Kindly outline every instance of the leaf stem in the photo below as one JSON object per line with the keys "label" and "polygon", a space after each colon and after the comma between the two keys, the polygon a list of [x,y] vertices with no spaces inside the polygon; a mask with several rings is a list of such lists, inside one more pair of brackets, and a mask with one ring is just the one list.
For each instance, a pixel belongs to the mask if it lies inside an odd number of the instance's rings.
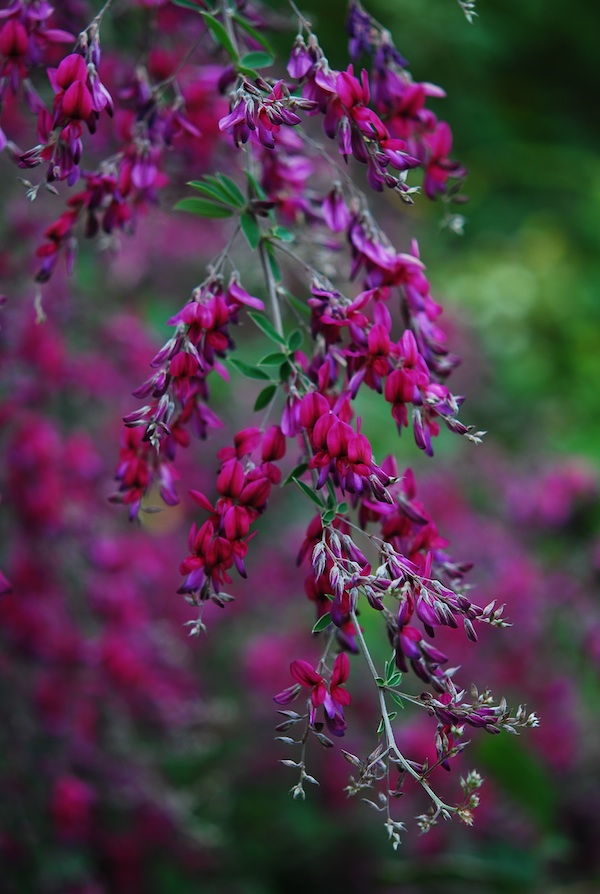
{"label": "leaf stem", "polygon": [[278,334],[283,337],[284,335],[282,320],[277,291],[277,287],[269,261],[266,244],[262,239],[258,248],[262,267],[267,285],[273,319],[273,323]]}
{"label": "leaf stem", "polygon": [[224,26],[230,39],[231,43],[235,50],[239,61],[240,53],[234,29],[232,23],[232,18],[234,13],[230,5],[229,0],[221,0],[220,4],[223,17]]}
{"label": "leaf stem", "polygon": [[[431,788],[422,775],[418,773],[398,748],[392,728],[386,703],[384,690],[376,683],[382,718],[388,750],[396,756],[398,762],[404,771],[408,772],[423,788],[434,804],[437,811],[447,818],[449,814],[455,812],[456,808],[448,805],[439,798]],[[375,667],[357,618],[354,608],[351,612],[351,616],[359,643],[364,657],[374,682],[380,677]]]}

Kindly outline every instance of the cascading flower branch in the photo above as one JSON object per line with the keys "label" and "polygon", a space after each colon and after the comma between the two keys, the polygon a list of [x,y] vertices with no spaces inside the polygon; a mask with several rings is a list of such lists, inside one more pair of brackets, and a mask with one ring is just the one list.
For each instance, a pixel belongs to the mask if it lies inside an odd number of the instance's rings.
{"label": "cascading flower branch", "polygon": [[[204,96],[202,117],[213,114],[215,72],[211,65],[180,65],[169,76],[159,79],[135,59],[121,76],[116,92],[104,84],[104,68],[115,69],[115,57],[108,56],[108,66],[101,41],[102,24],[114,1],[107,0],[89,24],[76,35],[51,25],[59,10],[68,21],[75,20],[82,10],[57,9],[45,0],[16,0],[0,13],[0,120],[0,150],[5,148],[15,164],[33,179],[20,178],[32,202],[43,192],[59,195],[58,185],[79,186],[78,192],[68,197],[65,210],[45,229],[44,240],[35,253],[39,263],[35,279],[42,285],[50,280],[62,256],[69,274],[73,269],[80,232],[88,239],[102,235],[105,245],[115,242],[119,233],[133,233],[138,216],[157,203],[161,190],[168,184],[167,156],[174,146],[190,141],[195,146],[185,162],[204,164],[213,142],[212,136],[202,134],[192,117],[197,94]],[[15,141],[21,137],[20,116],[8,114],[22,97],[25,111],[35,117],[38,143],[25,151]],[[113,145],[107,154],[105,118],[113,118]],[[73,44],[71,51],[54,67],[57,45]],[[203,21],[201,37],[208,32],[208,25]],[[48,84],[52,93],[51,104],[47,104]],[[36,179],[39,168],[44,174]]]}
{"label": "cascading flower branch", "polygon": [[[473,770],[463,778],[457,803],[446,803],[432,789],[431,776],[438,766],[447,769],[466,746],[465,731],[478,728],[493,734],[537,725],[537,717],[471,685],[468,692],[455,681],[460,672],[433,639],[442,627],[475,642],[478,625],[506,626],[501,606],[473,602],[465,577],[469,566],[451,557],[433,519],[419,500],[412,470],[400,471],[392,455],[378,460],[355,408],[357,395],[371,392],[388,409],[392,434],[411,428],[416,446],[430,457],[441,426],[477,444],[483,434],[458,418],[464,398],[452,392],[446,383],[459,360],[450,351],[416,241],[397,247],[377,219],[377,194],[387,189],[398,197],[398,214],[422,190],[430,200],[456,201],[465,169],[451,158],[452,130],[427,107],[428,99],[445,95],[439,87],[414,80],[389,34],[356,0],[350,1],[347,21],[350,61],[340,72],[331,66],[309,21],[296,10],[298,29],[283,78],[267,76],[275,55],[265,35],[265,12],[227,0],[215,5],[174,1],[179,15],[199,21],[198,45],[210,36],[211,78],[222,99],[205,101],[211,114],[218,108],[219,171],[190,182],[195,192],[175,206],[221,225],[224,245],[182,308],[167,321],[174,332],[151,362],[152,374],[133,394],[146,403],[126,416],[113,501],[127,505],[131,520],[147,509],[156,488],[167,505],[177,504],[178,453],[223,424],[211,404],[211,373],[228,379],[232,371],[262,385],[253,412],[219,453],[214,487],[190,492],[202,515],[190,530],[179,593],[200,610],[190,633],[205,631],[205,606],[230,602],[231,574],[246,577],[245,559],[264,516],[284,486],[304,496],[313,513],[297,557],[308,568],[305,590],[317,613],[312,635],[324,644],[317,663],[290,655],[292,684],[274,697],[284,718],[277,728],[283,743],[300,751],[282,763],[299,771],[293,797],[305,796],[309,743],[331,747],[353,722],[351,684],[366,669],[380,717],[374,748],[366,758],[343,752],[353,772],[346,792],[374,791],[369,801],[382,815],[395,848],[404,826],[391,809],[407,778],[415,780],[431,799],[431,809],[417,819],[422,830],[454,815],[470,824],[482,778]],[[33,199],[41,185],[85,183],[45,235],[37,281],[48,281],[61,251],[74,261],[75,228],[85,218],[87,235],[128,229],[137,208],[157,199],[166,148],[176,150],[178,134],[200,135],[187,118],[179,80],[197,48],[194,44],[173,75],[153,86],[139,69],[114,99],[100,79],[100,25],[110,1],[76,40],[74,49],[47,74],[54,97],[50,112],[32,88],[28,71],[51,44],[68,42],[72,36],[47,26],[49,5],[15,2],[0,17],[3,94],[24,92],[29,109],[38,117],[39,145],[24,153],[9,142],[10,152],[21,169],[46,164],[44,180],[28,189]],[[92,171],[82,167],[86,139],[94,134],[99,116],[112,114],[115,101],[130,104],[124,146]],[[402,753],[396,739],[394,706],[412,705],[430,716],[437,761]],[[234,334],[251,331],[270,344],[260,361],[250,364],[238,355]],[[374,613],[367,637],[374,637],[377,619],[391,657],[379,669],[358,616]],[[446,222],[459,231],[461,218],[446,211]],[[249,248],[256,260],[255,269],[243,266]],[[315,138],[314,118],[320,122],[325,139]],[[372,197],[358,186],[362,170]],[[172,103],[162,101],[167,87],[176,95]],[[460,3],[469,17],[474,4]]]}

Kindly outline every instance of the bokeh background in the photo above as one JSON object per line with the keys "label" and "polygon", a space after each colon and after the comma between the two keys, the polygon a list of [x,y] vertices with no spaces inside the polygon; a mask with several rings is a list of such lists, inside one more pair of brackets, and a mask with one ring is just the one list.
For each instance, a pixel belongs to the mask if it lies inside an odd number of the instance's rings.
{"label": "bokeh background", "polygon": [[[408,437],[397,442],[384,408],[366,402],[360,410],[380,456],[392,451],[417,470],[420,496],[451,543],[452,554],[476,562],[471,576],[482,604],[494,598],[505,603],[514,627],[487,635],[464,655],[462,674],[540,712],[541,729],[516,738],[475,736],[462,767],[478,766],[487,781],[474,829],[447,824],[424,837],[409,828],[402,850],[393,854],[376,814],[342,794],[348,767],[337,753],[313,756],[321,786],[302,804],[286,793],[295,780],[279,765],[272,695],[288,684],[287,663],[306,649],[304,631],[314,622],[294,556],[308,516],[301,503],[287,539],[276,539],[296,506],[276,505],[258,539],[247,588],[237,587],[238,603],[211,617],[209,637],[190,642],[183,625],[192,615],[176,591],[187,523],[184,508],[152,517],[135,531],[107,500],[118,447],[120,416],[132,409],[131,391],[147,376],[148,361],[168,330],[163,321],[182,305],[219,238],[197,223],[154,211],[114,261],[83,248],[69,291],[61,279],[49,293],[45,325],[34,324],[25,241],[40,228],[35,212],[14,189],[15,169],[2,160],[0,174],[7,193],[1,261],[8,301],[3,322],[2,477],[0,564],[15,588],[0,604],[0,889],[8,894],[187,894],[198,889],[217,894],[260,894],[333,889],[349,892],[595,894],[600,888],[600,744],[598,710],[600,703],[600,176],[597,51],[600,13],[594,4],[479,0],[476,22],[469,26],[454,0],[372,0],[368,10],[389,27],[416,80],[432,81],[448,91],[434,109],[454,129],[454,155],[469,167],[464,236],[440,228],[442,209],[420,199],[410,210],[387,201],[380,210],[400,249],[416,234],[456,352],[465,359],[453,379],[453,390],[468,395],[462,418],[489,432],[480,448],[443,435],[433,461],[423,461]],[[333,65],[345,68],[344,3],[303,2]],[[183,480],[200,489],[211,476],[222,433],[204,454],[189,454]],[[216,385],[214,401],[227,400],[226,420],[233,422],[252,396]],[[401,740],[418,749],[431,736],[418,716],[407,714]],[[356,690],[355,727],[369,725],[369,692]],[[410,788],[399,807],[408,820],[424,807]],[[360,734],[348,732],[349,751],[369,747]],[[275,37],[283,53],[290,36]]]}

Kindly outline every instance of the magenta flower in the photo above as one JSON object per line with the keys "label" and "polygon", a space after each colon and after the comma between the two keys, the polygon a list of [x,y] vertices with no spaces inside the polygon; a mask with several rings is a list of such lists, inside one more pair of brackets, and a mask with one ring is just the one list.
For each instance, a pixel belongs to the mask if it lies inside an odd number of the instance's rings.
{"label": "magenta flower", "polygon": [[448,157],[452,147],[452,134],[450,128],[446,122],[439,122],[433,132],[424,136],[423,141],[425,153],[425,168],[424,189],[428,197],[432,199],[445,192],[447,182],[450,177],[457,178],[464,176],[466,171],[459,163],[451,161]]}
{"label": "magenta flower", "polygon": [[26,77],[27,69],[25,62],[25,57],[29,47],[29,36],[23,24],[12,17],[4,25],[0,31],[0,57],[4,58],[0,65],[0,74],[7,85],[0,89],[0,94],[6,90],[6,86],[10,83],[13,93],[17,92],[20,79]]}
{"label": "magenta flower", "polygon": [[261,447],[261,455],[263,462],[270,462],[282,459],[286,452],[286,440],[280,426],[276,425],[272,425],[264,434]]}
{"label": "magenta flower", "polygon": [[256,297],[250,295],[240,284],[236,275],[232,275],[226,295],[226,301],[235,313],[241,305],[261,311],[264,311],[264,303]]}
{"label": "magenta flower", "polygon": [[290,668],[291,675],[296,680],[298,685],[292,686],[275,696],[274,700],[279,704],[287,704],[297,697],[303,687],[311,690],[310,697],[311,706],[309,716],[310,722],[313,727],[316,721],[317,709],[322,705],[324,709],[326,722],[329,730],[333,735],[342,736],[347,726],[344,717],[343,708],[351,703],[351,694],[341,685],[348,679],[350,667],[349,660],[345,652],[341,652],[336,658],[329,683],[306,661],[299,659],[292,661]]}
{"label": "magenta flower", "polygon": [[10,593],[12,590],[12,586],[8,579],[4,575],[0,570],[0,595],[4,595]]}
{"label": "magenta flower", "polygon": [[321,211],[324,219],[328,227],[335,233],[339,233],[345,231],[350,221],[350,212],[347,206],[339,183],[335,183],[333,188],[328,194],[322,205]]}
{"label": "magenta flower", "polygon": [[219,120],[219,129],[231,134],[237,147],[245,143],[250,139],[272,150],[275,146],[275,136],[282,125],[295,126],[302,120],[295,109],[312,109],[316,104],[309,100],[292,97],[281,79],[268,92],[265,90],[266,82],[258,80],[256,84],[245,78],[233,97],[231,112]]}
{"label": "magenta flower", "polygon": [[315,59],[306,44],[302,35],[297,35],[287,67],[288,72],[292,78],[300,80],[311,71],[315,64]]}
{"label": "magenta flower", "polygon": [[89,784],[78,777],[73,775],[63,775],[57,778],[51,794],[50,813],[59,838],[77,840],[84,839],[89,832],[92,808],[96,799],[96,794]]}

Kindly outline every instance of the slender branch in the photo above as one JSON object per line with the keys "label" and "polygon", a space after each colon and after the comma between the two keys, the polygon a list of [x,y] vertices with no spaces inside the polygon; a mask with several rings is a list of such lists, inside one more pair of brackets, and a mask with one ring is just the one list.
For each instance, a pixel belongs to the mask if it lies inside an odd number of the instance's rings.
{"label": "slender branch", "polygon": [[360,204],[368,209],[369,203],[365,193],[357,187],[349,173],[331,155],[324,147],[303,131],[298,131],[299,135],[303,142],[314,150],[343,179],[351,192],[354,198],[358,200]]}
{"label": "slender branch", "polygon": [[198,47],[206,36],[209,29],[205,26],[201,32],[197,36],[187,51],[178,63],[174,71],[165,79],[154,86],[153,90],[153,94],[157,97],[161,95],[176,79],[180,72],[189,61]]}
{"label": "slender branch", "polygon": [[330,651],[335,639],[335,630],[331,630],[328,636],[327,642],[317,666],[320,673],[326,665],[326,662]]}
{"label": "slender branch", "polygon": [[311,27],[311,22],[304,17],[293,0],[289,0],[289,3],[292,9],[298,17],[299,20],[304,27],[309,31]]}
{"label": "slender branch", "polygon": [[95,27],[99,28],[101,24],[103,18],[105,14],[108,10],[114,1],[115,0],[107,0],[104,5],[94,18],[90,24],[85,30],[89,30]]}
{"label": "slender branch", "polygon": [[229,0],[221,0],[220,4],[223,17],[224,26],[227,32],[229,38],[234,48],[239,59],[240,55],[238,43],[232,23],[233,12],[230,5]]}
{"label": "slender branch", "polygon": [[[456,808],[447,804],[440,799],[431,788],[422,775],[415,770],[399,749],[396,743],[387,708],[384,690],[376,683],[387,745],[390,751],[394,753],[402,769],[409,773],[423,788],[430,798],[439,812],[446,814],[455,812]],[[351,612],[351,616],[359,643],[364,657],[372,677],[375,682],[379,677],[368,648],[354,609]]]}
{"label": "slender branch", "polygon": [[217,275],[224,263],[241,229],[240,223],[238,222],[226,245],[216,260],[214,264],[209,266],[209,272],[211,276]]}
{"label": "slender branch", "polygon": [[284,333],[282,320],[276,284],[267,254],[266,243],[262,239],[258,249],[262,267],[267,285],[273,319],[273,323],[278,334],[283,337]]}
{"label": "slender branch", "polygon": [[295,252],[282,242],[278,241],[273,243],[277,249],[287,255],[291,258],[306,270],[306,272],[311,274],[311,276],[317,276],[323,279],[323,275],[318,271],[297,253]]}

